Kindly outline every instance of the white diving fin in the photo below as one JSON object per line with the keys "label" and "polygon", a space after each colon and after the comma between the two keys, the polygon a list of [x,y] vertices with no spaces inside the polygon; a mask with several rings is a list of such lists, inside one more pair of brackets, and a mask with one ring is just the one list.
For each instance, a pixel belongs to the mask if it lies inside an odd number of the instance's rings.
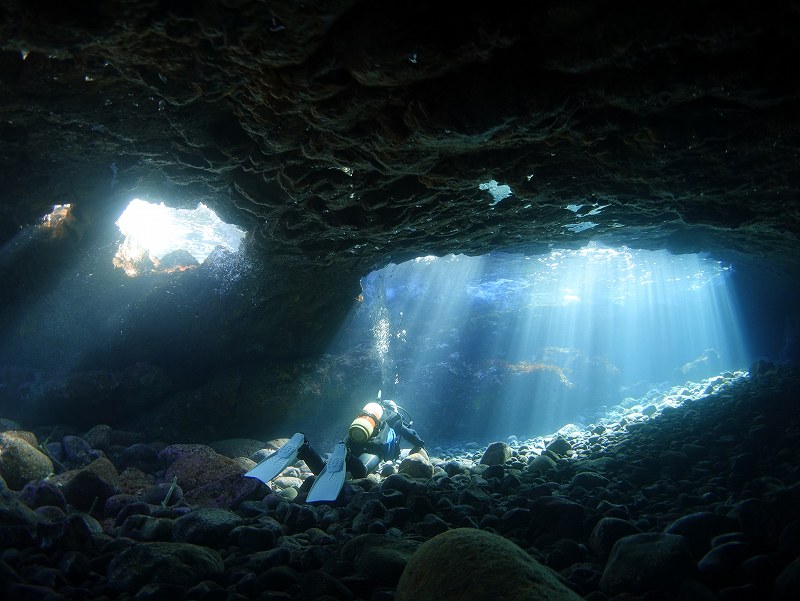
{"label": "white diving fin", "polygon": [[245,477],[255,478],[267,484],[278,475],[287,467],[295,463],[297,460],[298,453],[300,448],[305,441],[305,436],[299,432],[293,435],[283,446],[274,453],[263,460],[251,470],[244,474]]}
{"label": "white diving fin", "polygon": [[335,501],[339,494],[345,481],[346,471],[345,466],[347,450],[345,443],[339,441],[336,445],[332,454],[323,470],[316,478],[307,496],[306,501],[310,503],[317,502],[330,502]]}

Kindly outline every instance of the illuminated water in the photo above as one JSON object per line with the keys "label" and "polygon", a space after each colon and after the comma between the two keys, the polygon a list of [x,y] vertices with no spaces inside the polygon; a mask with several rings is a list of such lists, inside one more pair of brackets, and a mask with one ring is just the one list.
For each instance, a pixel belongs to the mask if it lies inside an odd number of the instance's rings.
{"label": "illuminated water", "polygon": [[[410,411],[428,437],[444,439],[527,437],[555,431],[568,423],[592,423],[627,399],[658,395],[673,386],[747,368],[755,357],[745,342],[745,335],[764,328],[752,325],[746,333],[731,283],[733,268],[707,257],[589,245],[579,250],[555,249],[546,254],[531,256],[498,253],[482,256],[422,257],[370,273],[362,279],[363,294],[328,355],[310,361],[290,387],[277,383],[289,404],[316,406],[331,411],[315,423],[304,412],[295,427],[308,431],[332,428],[332,441],[341,436],[341,426],[332,422],[357,409],[379,389]],[[201,386],[222,367],[213,347],[214,324],[226,324],[243,309],[265,302],[257,271],[240,248],[243,232],[224,222],[202,205],[194,212],[135,200],[116,222],[126,242],[102,245],[28,306],[0,347],[6,364],[46,370],[36,378],[56,380],[62,374],[110,365],[119,370],[140,360],[174,372],[192,387]],[[241,348],[241,373],[257,371],[274,350],[257,341]],[[53,230],[70,217],[71,205],[56,206],[40,227]],[[198,360],[211,365],[208,371],[193,368]],[[132,277],[120,279],[112,264]]]}
{"label": "illuminated water", "polygon": [[167,207],[162,203],[157,204],[138,199],[133,199],[116,223],[131,249],[141,254],[146,251],[154,258],[160,259],[169,253],[179,250],[185,250],[201,264],[218,245],[232,252],[237,251],[245,233],[233,225],[222,222],[217,215],[201,202],[193,209],[179,209]]}
{"label": "illuminated water", "polygon": [[646,393],[650,388],[701,379],[728,370],[745,369],[751,359],[742,338],[736,303],[727,285],[732,269],[706,257],[609,248],[594,244],[579,250],[556,250],[541,256],[506,255],[426,257],[371,273],[362,282],[365,297],[355,323],[372,334],[374,350],[381,364],[384,393],[396,397],[427,419],[452,422],[451,431],[475,432],[477,422],[489,437],[508,434],[531,435],[557,429],[567,422],[587,420],[629,396]]}
{"label": "illuminated water", "polygon": [[[223,221],[211,210],[200,202],[195,209],[175,209],[133,198],[104,242],[99,240],[94,250],[64,264],[52,282],[27,302],[0,341],[0,392],[14,389],[3,381],[2,371],[5,366],[34,371],[40,379],[55,379],[75,370],[103,368],[120,358],[119,350],[132,349],[138,357],[128,362],[145,361],[159,362],[155,356],[166,345],[152,342],[160,336],[180,343],[185,351],[175,359],[191,364],[198,345],[185,341],[202,339],[205,333],[193,326],[211,313],[221,320],[245,299],[248,305],[259,303],[258,288],[251,283],[258,270],[252,259],[240,250],[245,232]],[[14,240],[1,249],[0,262],[12,263],[17,256],[51,236],[59,237],[58,229],[71,219],[72,204],[57,205],[40,223],[22,230]],[[175,262],[164,261],[170,254],[178,256]],[[127,277],[119,278],[118,267],[123,268]]]}

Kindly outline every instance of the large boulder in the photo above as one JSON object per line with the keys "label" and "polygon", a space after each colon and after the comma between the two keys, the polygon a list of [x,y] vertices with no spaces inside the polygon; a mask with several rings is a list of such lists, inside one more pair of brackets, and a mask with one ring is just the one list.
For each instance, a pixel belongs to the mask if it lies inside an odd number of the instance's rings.
{"label": "large boulder", "polygon": [[512,455],[512,450],[505,442],[492,442],[486,449],[480,461],[480,464],[491,466],[497,465],[501,465],[507,461]]}
{"label": "large boulder", "polygon": [[554,572],[542,565],[518,546],[507,539],[491,533],[475,529],[459,528],[442,533],[424,543],[410,559],[401,577],[396,590],[395,601],[484,601],[488,599],[501,599],[509,601],[580,601],[580,597],[560,582]]}
{"label": "large boulder", "polygon": [[610,595],[626,592],[636,594],[642,594],[652,590],[676,590],[680,585],[694,576],[698,570],[685,539],[678,535],[658,533],[642,533],[622,537],[614,545],[600,581],[600,590]]}
{"label": "large boulder", "polygon": [[174,540],[212,547],[222,547],[230,531],[243,523],[242,518],[229,510],[217,508],[200,508],[178,518],[174,523]]}
{"label": "large boulder", "polygon": [[778,576],[775,581],[773,591],[773,598],[777,601],[792,601],[800,598],[800,556],[786,566]]}
{"label": "large boulder", "polygon": [[82,469],[59,475],[59,482],[63,482],[63,495],[70,504],[83,511],[88,511],[93,507],[102,508],[107,499],[121,492],[119,475],[111,462],[105,458],[98,458]]}
{"label": "large boulder", "polygon": [[616,517],[604,517],[598,521],[591,534],[589,540],[589,545],[592,550],[601,560],[605,561],[611,552],[615,543],[623,537],[639,533],[640,529],[630,522]]}
{"label": "large boulder", "polygon": [[584,506],[567,498],[553,495],[536,498],[529,503],[528,507],[531,511],[531,519],[530,524],[536,535],[547,534],[554,534],[561,538],[565,536],[577,536],[585,530],[586,524],[586,510]]}
{"label": "large boulder", "polygon": [[739,530],[740,527],[736,520],[728,516],[706,511],[701,511],[682,516],[668,525],[664,531],[667,534],[679,535],[685,538],[695,559],[699,560],[711,549],[711,541],[715,536]]}
{"label": "large boulder", "polygon": [[46,506],[57,507],[66,511],[67,504],[66,500],[60,487],[49,481],[43,480],[35,480],[27,483],[18,495],[19,500],[23,502],[29,507],[33,509]]}
{"label": "large boulder", "polygon": [[388,586],[395,586],[410,558],[419,547],[419,542],[377,534],[363,534],[350,540],[342,547],[341,556],[343,560],[351,562],[354,566],[358,573],[366,575],[376,581]]}
{"label": "large boulder", "polygon": [[49,457],[37,448],[38,444],[35,435],[29,432],[19,431],[0,432],[0,447],[2,451],[0,455],[0,475],[6,483],[8,487],[14,490],[21,490],[27,482],[46,478],[53,473],[53,464]]}
{"label": "large boulder", "polygon": [[159,454],[163,463],[170,463],[165,472],[164,481],[171,481],[176,478],[177,483],[186,492],[234,474],[241,474],[245,471],[232,459],[216,453],[209,447],[201,445],[170,445]]}
{"label": "large boulder", "polygon": [[532,474],[543,475],[557,468],[556,462],[548,456],[544,455],[539,455],[531,459],[527,466],[526,471]]}
{"label": "large boulder", "polygon": [[0,529],[15,526],[22,526],[35,527],[42,519],[32,509],[19,500],[17,496],[11,491],[0,486]]}
{"label": "large boulder", "polygon": [[209,445],[216,453],[232,458],[243,457],[250,457],[256,453],[265,446],[265,443],[257,440],[245,438],[234,438],[232,439],[224,439],[210,442]]}
{"label": "large boulder", "polygon": [[408,475],[413,478],[429,479],[433,476],[434,470],[432,465],[426,454],[420,453],[414,453],[408,455],[401,463],[398,469],[399,473]]}
{"label": "large boulder", "polygon": [[196,545],[184,543],[154,542],[146,542],[131,546],[120,553],[110,562],[108,569],[108,587],[113,590],[133,593],[148,584],[157,583],[171,584],[189,587],[199,582],[213,577],[222,573],[224,569],[223,561],[217,551]]}
{"label": "large boulder", "polygon": [[212,482],[198,486],[185,495],[184,500],[191,505],[198,505],[228,509],[229,508],[235,509],[245,500],[259,500],[268,494],[270,490],[266,485],[254,478],[246,478],[238,473],[233,473]]}

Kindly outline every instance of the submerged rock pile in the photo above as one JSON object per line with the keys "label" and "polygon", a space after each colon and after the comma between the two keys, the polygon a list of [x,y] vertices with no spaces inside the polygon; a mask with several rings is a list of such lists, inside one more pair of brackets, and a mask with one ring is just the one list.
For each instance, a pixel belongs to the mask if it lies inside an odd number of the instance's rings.
{"label": "submerged rock pile", "polygon": [[628,400],[612,414],[586,428],[570,426],[549,437],[435,448],[429,458],[421,452],[364,479],[348,483],[336,504],[314,506],[303,503],[310,481],[301,462],[273,481],[274,489],[241,475],[266,453],[261,443],[245,440],[220,441],[211,445],[142,442],[136,435],[100,425],[80,435],[63,428],[29,432],[6,420],[0,438],[0,596],[11,599],[145,600],[388,600],[446,599],[460,591],[459,599],[478,599],[488,591],[502,599],[681,600],[800,599],[800,425],[796,409],[798,370],[757,365],[747,373],[725,374],[704,382]]}

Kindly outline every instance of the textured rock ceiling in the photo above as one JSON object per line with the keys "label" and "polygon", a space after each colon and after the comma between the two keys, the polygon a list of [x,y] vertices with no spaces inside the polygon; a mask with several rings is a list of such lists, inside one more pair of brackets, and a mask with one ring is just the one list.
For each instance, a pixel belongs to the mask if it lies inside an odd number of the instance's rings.
{"label": "textured rock ceiling", "polygon": [[[73,250],[113,223],[133,194],[184,207],[200,200],[249,231],[250,250],[277,274],[292,275],[279,293],[301,300],[324,281],[331,289],[302,310],[343,312],[361,275],[386,263],[424,254],[482,253],[501,248],[530,252],[589,241],[682,251],[708,250],[724,260],[770,262],[792,274],[798,257],[800,165],[800,9],[797,2],[499,2],[246,1],[5,0],[0,11],[0,154],[0,240],[5,241],[63,201],[74,203]],[[511,195],[498,203],[482,183],[492,180],[510,187]]]}

